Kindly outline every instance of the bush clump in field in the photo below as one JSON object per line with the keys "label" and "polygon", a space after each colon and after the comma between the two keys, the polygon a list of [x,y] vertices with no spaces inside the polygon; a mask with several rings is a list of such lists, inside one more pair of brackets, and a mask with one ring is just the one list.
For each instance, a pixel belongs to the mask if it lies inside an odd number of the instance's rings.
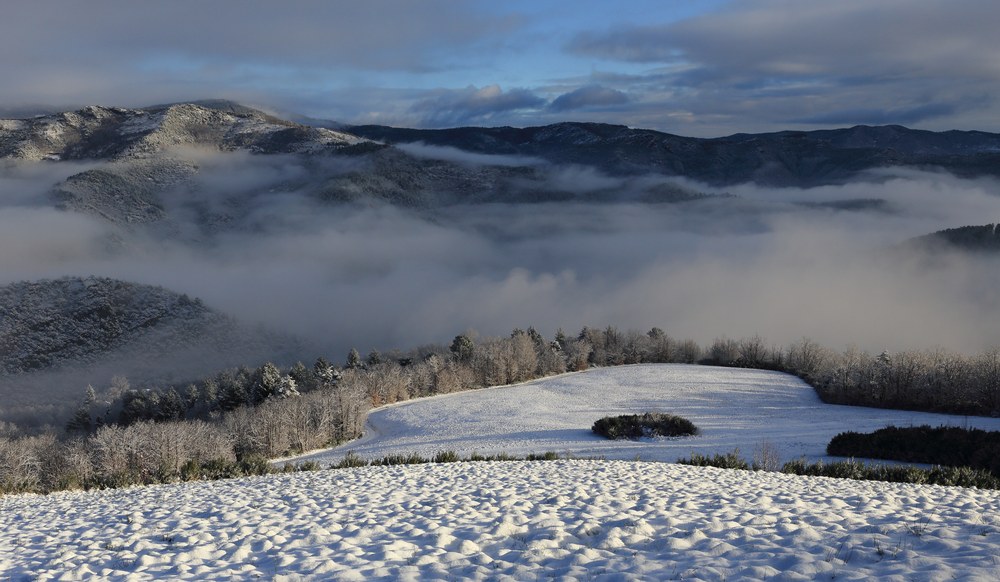
{"label": "bush clump in field", "polygon": [[596,421],[592,428],[593,432],[610,439],[634,439],[660,436],[673,437],[698,435],[699,429],[690,421],[681,417],[663,413],[645,413],[640,415],[624,415],[602,418]]}
{"label": "bush clump in field", "polygon": [[705,467],[713,467],[726,469],[749,470],[753,467],[740,457],[739,449],[735,449],[727,454],[716,454],[713,456],[704,455],[696,453],[692,453],[691,457],[678,459],[677,464]]}
{"label": "bush clump in field", "polygon": [[889,426],[870,433],[845,432],[837,435],[831,440],[827,448],[827,453],[832,456],[861,457],[959,467],[968,467],[989,472],[1000,478],[1000,432],[949,426],[933,427],[925,426],[901,427]]}
{"label": "bush clump in field", "polygon": [[[985,470],[968,467],[950,467],[934,466],[930,468],[907,466],[868,464],[853,459],[829,463],[821,461],[810,463],[803,458],[785,463],[781,468],[780,472],[794,475],[831,477],[858,480],[950,486],[973,487],[984,489],[1000,489],[1000,479]],[[740,456],[739,449],[727,453],[711,456],[693,453],[690,458],[679,458],[677,464],[745,470],[755,469]]]}
{"label": "bush clump in field", "polygon": [[1000,481],[987,471],[968,467],[949,467],[935,466],[928,469],[909,466],[896,466],[870,465],[853,460],[828,463],[818,462],[810,464],[803,460],[792,461],[783,465],[782,473],[798,475],[834,477],[851,479],[936,485],[970,487],[985,489],[1000,489]]}

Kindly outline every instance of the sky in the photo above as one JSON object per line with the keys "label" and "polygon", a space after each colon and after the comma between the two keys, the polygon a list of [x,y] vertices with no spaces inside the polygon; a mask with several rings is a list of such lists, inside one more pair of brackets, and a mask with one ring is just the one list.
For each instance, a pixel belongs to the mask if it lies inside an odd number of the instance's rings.
{"label": "sky", "polygon": [[132,107],[197,99],[231,99],[279,113],[355,124],[372,123],[425,128],[464,126],[539,125],[563,121],[607,122],[702,137],[752,132],[891,124],[934,130],[958,129],[1000,132],[1000,46],[994,30],[1000,9],[994,0],[844,0],[833,2],[790,0],[479,1],[435,0],[293,0],[278,3],[259,0],[177,0],[153,2],[118,0],[5,0],[0,27],[0,116],[96,104]]}

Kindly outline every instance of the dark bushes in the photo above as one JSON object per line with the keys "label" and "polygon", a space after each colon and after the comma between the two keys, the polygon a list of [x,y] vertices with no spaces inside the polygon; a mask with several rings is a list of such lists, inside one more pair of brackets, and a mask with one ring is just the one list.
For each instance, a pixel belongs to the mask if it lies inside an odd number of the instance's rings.
{"label": "dark bushes", "polygon": [[836,435],[828,444],[827,453],[832,456],[861,457],[940,465],[952,467],[968,467],[988,472],[1000,478],[1000,432],[942,426],[935,428],[925,425],[916,427],[897,427],[891,426],[868,433],[847,432]]}
{"label": "dark bushes", "polygon": [[669,437],[682,436],[689,436],[698,434],[699,430],[692,422],[681,417],[662,413],[645,413],[641,415],[623,415],[612,417],[604,417],[595,422],[592,428],[593,432],[610,439],[635,439],[646,437],[665,436]]}
{"label": "dark bushes", "polygon": [[988,472],[967,467],[944,467],[938,466],[927,469],[909,466],[869,465],[853,460],[825,464],[821,462],[809,464],[802,460],[786,463],[781,472],[797,475],[820,476],[866,480],[908,483],[951,486],[974,487],[985,489],[1000,489],[1000,481]]}
{"label": "dark bushes", "polygon": [[[818,462],[809,463],[802,459],[786,462],[781,469],[782,473],[805,476],[817,476],[861,480],[951,486],[974,487],[985,489],[1000,489],[1000,479],[983,470],[966,467],[948,467],[936,466],[928,469],[910,466],[869,465],[853,459],[831,463]],[[728,469],[751,470],[751,466],[739,456],[739,451],[735,450],[725,454],[716,454],[712,456],[693,454],[687,459],[679,459],[677,463],[696,466],[707,466]]]}
{"label": "dark bushes", "polygon": [[678,464],[682,464],[696,466],[708,466],[727,469],[749,470],[751,468],[749,464],[739,456],[739,451],[738,449],[725,454],[716,454],[711,457],[704,455],[693,453],[690,458],[682,458],[677,460]]}

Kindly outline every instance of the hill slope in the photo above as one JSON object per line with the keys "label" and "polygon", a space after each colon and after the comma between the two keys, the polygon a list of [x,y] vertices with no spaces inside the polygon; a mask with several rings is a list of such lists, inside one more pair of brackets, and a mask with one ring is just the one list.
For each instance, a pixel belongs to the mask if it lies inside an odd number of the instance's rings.
{"label": "hill slope", "polygon": [[24,417],[36,406],[55,411],[76,403],[87,383],[105,387],[113,375],[125,375],[133,382],[184,381],[229,366],[260,363],[266,359],[287,360],[302,347],[289,337],[243,325],[193,299],[156,287],[97,277],[63,279],[16,283],[0,287],[0,384],[5,398],[0,413],[5,418]]}
{"label": "hill slope", "polygon": [[[827,443],[838,432],[874,430],[892,422],[900,426],[953,424],[1000,430],[1000,419],[980,418],[830,405],[820,401],[814,390],[796,377],[776,372],[675,364],[650,364],[604,368],[533,381],[525,384],[439,396],[378,408],[369,414],[366,437],[329,450],[297,458],[327,463],[338,459],[350,451],[368,459],[392,454],[418,452],[429,457],[442,450],[456,450],[460,455],[501,453],[522,454],[552,452],[620,459],[641,459],[673,462],[694,452],[705,454],[728,453],[737,447],[748,460],[765,440],[775,446],[783,462],[802,457],[812,460],[824,458]],[[635,441],[611,441],[591,433],[591,425],[601,417],[652,411],[675,414],[691,420],[702,432],[696,437]]]}
{"label": "hill slope", "polygon": [[950,251],[957,251],[971,253],[994,254],[1000,253],[1000,233],[998,233],[997,224],[989,224],[978,226],[966,226],[939,231],[910,240],[905,243],[906,247],[932,252]]}

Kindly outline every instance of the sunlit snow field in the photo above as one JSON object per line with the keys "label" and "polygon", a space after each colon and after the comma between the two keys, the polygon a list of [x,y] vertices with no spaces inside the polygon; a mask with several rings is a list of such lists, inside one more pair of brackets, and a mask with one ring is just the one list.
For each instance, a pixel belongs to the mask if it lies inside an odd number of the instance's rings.
{"label": "sunlit snow field", "polygon": [[[691,467],[657,462],[564,460],[543,462],[461,463],[331,470],[233,480],[102,491],[0,497],[0,580],[96,579],[107,580],[191,579],[198,580],[833,580],[1000,580],[1000,492],[948,487],[863,482]],[[482,390],[387,407],[371,415],[377,434],[323,455],[330,460],[350,449],[366,456],[400,451],[521,452],[553,450],[611,457],[672,459],[679,455],[752,447],[764,438],[776,445],[784,456],[821,456],[827,437],[845,428],[864,429],[895,423],[966,423],[964,418],[822,405],[796,378],[768,372],[677,366],[635,366],[597,370],[512,387]],[[595,415],[647,410],[676,412],[698,423],[705,435],[681,442],[606,443],[587,434]],[[997,429],[999,420],[969,418],[969,424]]]}
{"label": "sunlit snow field", "polygon": [[[803,457],[812,460],[824,458],[827,443],[836,434],[847,430],[870,431],[892,424],[899,426],[946,424],[1000,430],[1000,419],[829,405],[820,401],[813,389],[794,376],[769,371],[684,365],[640,365],[604,368],[533,381],[524,384],[434,397],[383,407],[371,413],[365,437],[336,448],[300,457],[328,464],[351,452],[370,459],[389,454],[415,452],[428,456],[450,449],[460,454],[504,452],[518,454],[553,452],[612,459],[674,461],[695,452],[705,454],[726,453],[737,447],[748,460],[765,440],[778,450],[782,462]],[[603,416],[640,413],[648,411],[667,412],[687,418],[702,430],[699,436],[674,439],[649,439],[642,441],[610,441],[591,432],[592,423]]]}

